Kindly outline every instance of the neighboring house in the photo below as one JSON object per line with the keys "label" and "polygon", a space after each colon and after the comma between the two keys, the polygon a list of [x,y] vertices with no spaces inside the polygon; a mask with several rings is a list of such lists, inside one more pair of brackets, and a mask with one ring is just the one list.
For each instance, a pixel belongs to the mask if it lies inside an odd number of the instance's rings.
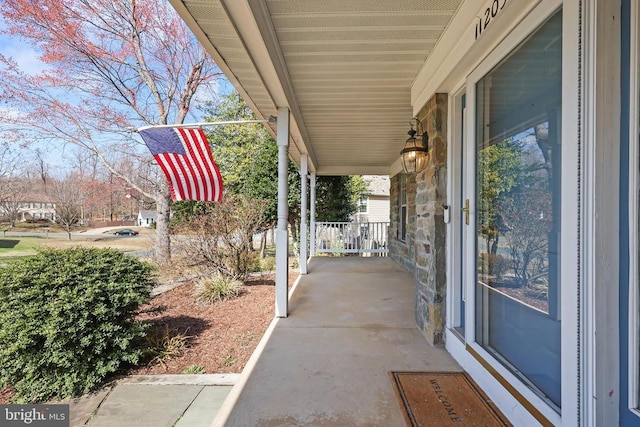
{"label": "neighboring house", "polygon": [[8,178],[0,181],[0,217],[9,221],[13,224],[16,222],[31,220],[48,220],[53,221],[56,217],[54,200],[37,184],[23,178]]}
{"label": "neighboring house", "polygon": [[367,190],[367,194],[360,198],[358,205],[358,211],[354,216],[354,221],[362,223],[367,222],[389,222],[390,218],[390,180],[388,176],[370,175],[366,175],[362,177],[365,183]]}
{"label": "neighboring house", "polygon": [[137,226],[151,227],[156,221],[157,215],[157,211],[153,210],[141,210],[138,215],[137,222]]}
{"label": "neighboring house", "polygon": [[51,202],[46,196],[29,195],[18,203],[18,210],[20,217],[20,221],[34,220],[47,219],[45,220],[55,221],[56,217],[55,208],[55,203]]}

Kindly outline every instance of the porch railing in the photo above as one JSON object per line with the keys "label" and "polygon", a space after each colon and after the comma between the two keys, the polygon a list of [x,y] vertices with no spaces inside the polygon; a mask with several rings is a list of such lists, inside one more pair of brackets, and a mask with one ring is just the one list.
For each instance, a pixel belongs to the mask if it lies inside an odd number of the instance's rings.
{"label": "porch railing", "polygon": [[364,256],[386,256],[388,253],[388,234],[389,222],[368,222],[364,223],[350,222],[316,222],[315,249],[315,253],[334,253],[357,254]]}

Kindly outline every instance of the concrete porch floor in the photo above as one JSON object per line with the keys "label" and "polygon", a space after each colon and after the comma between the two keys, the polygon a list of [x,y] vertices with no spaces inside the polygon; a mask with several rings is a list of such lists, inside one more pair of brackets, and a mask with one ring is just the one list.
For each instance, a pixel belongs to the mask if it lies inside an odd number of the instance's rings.
{"label": "concrete porch floor", "polygon": [[405,426],[403,416],[388,374],[391,370],[422,371],[461,371],[460,367],[444,349],[430,346],[418,330],[414,318],[414,280],[410,274],[389,258],[333,257],[312,258],[308,275],[301,276],[289,299],[289,317],[274,320],[240,378],[223,404],[213,422],[212,426],[386,426]]}

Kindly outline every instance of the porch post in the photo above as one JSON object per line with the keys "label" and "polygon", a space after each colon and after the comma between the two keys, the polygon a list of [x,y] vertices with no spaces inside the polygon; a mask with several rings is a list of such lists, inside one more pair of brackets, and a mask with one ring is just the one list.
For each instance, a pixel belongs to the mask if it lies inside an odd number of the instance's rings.
{"label": "porch post", "polygon": [[316,218],[315,214],[316,210],[316,175],[314,171],[311,175],[310,202],[310,255],[311,257],[315,256],[316,250]]}
{"label": "porch post", "polygon": [[301,188],[301,204],[300,217],[301,215],[300,228],[300,274],[307,274],[308,244],[308,240],[307,236],[308,232],[307,223],[307,190],[308,158],[307,154],[302,154],[300,160]]}
{"label": "porch post", "polygon": [[278,108],[277,127],[278,163],[278,198],[277,217],[276,240],[276,269],[275,302],[275,317],[287,317],[288,313],[288,205],[288,153],[289,131],[289,112],[288,108]]}

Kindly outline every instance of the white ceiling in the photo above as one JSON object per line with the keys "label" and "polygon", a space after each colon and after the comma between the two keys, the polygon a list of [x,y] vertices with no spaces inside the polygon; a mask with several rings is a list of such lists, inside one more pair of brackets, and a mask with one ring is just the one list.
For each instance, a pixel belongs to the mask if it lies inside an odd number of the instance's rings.
{"label": "white ceiling", "polygon": [[300,153],[309,153],[310,169],[321,175],[388,174],[391,166],[398,158],[406,136],[412,112],[410,93],[412,82],[458,8],[461,0],[397,0],[391,1],[351,0],[171,0],[171,2],[245,99],[259,115],[265,118],[276,114],[276,107],[289,107],[292,115],[290,156],[297,164]]}

